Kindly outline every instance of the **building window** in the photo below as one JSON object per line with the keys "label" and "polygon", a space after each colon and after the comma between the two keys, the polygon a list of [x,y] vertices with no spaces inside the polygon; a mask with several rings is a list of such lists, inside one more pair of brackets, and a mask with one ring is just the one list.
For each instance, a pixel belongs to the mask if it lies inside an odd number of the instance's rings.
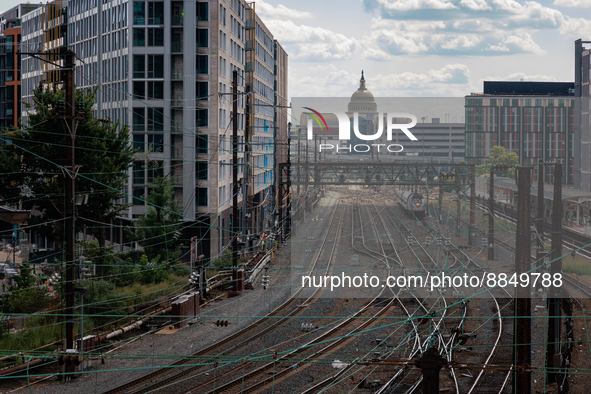
{"label": "building window", "polygon": [[208,3],[206,2],[200,2],[195,5],[197,5],[196,14],[196,20],[199,21],[207,21],[209,20],[208,15]]}
{"label": "building window", "polygon": [[163,72],[164,67],[163,62],[163,55],[148,55],[148,78],[163,78],[164,70]]}
{"label": "building window", "polygon": [[206,188],[196,188],[197,198],[196,200],[198,206],[207,206],[208,204],[208,189]]}
{"label": "building window", "polygon": [[133,130],[136,131],[143,131],[145,130],[144,121],[145,117],[144,112],[144,108],[133,108]]}
{"label": "building window", "polygon": [[133,205],[136,206],[140,206],[144,205],[143,199],[145,194],[145,188],[141,187],[134,187],[133,190]]}
{"label": "building window", "polygon": [[145,23],[145,3],[142,1],[134,1],[133,4],[133,11],[134,15],[133,20],[134,25],[144,25]]}
{"label": "building window", "polygon": [[197,55],[197,70],[196,70],[198,74],[207,74],[208,72],[208,56],[206,55]]}
{"label": "building window", "polygon": [[204,127],[208,126],[208,110],[206,109],[198,109],[200,108],[196,109],[196,119],[197,127]]}
{"label": "building window", "polygon": [[147,123],[148,121],[147,130],[150,131],[163,131],[163,125],[164,119],[163,112],[163,108],[147,108]]}
{"label": "building window", "polygon": [[148,152],[155,153],[163,153],[163,134],[149,134],[148,137]]}
{"label": "building window", "polygon": [[510,106],[510,99],[503,99],[503,106]]}
{"label": "building window", "polygon": [[149,81],[148,84],[148,90],[147,95],[148,93],[148,99],[163,99],[163,82],[161,81]]}
{"label": "building window", "polygon": [[165,23],[163,21],[164,17],[164,2],[148,2],[148,25],[161,25]]}
{"label": "building window", "polygon": [[145,56],[143,55],[134,55],[133,58],[133,78],[145,78]]}
{"label": "building window", "polygon": [[547,104],[548,107],[550,107],[554,106],[554,99],[548,99]]}
{"label": "building window", "polygon": [[[133,164],[133,184],[136,185],[144,184],[145,183],[144,162],[142,161],[135,161]],[[143,138],[143,134],[141,137]]]}
{"label": "building window", "polygon": [[196,180],[207,180],[208,178],[208,162],[206,161],[197,161],[196,164]]}
{"label": "building window", "polygon": [[208,152],[208,135],[198,135],[196,139],[196,153],[199,154],[207,154]]}
{"label": "building window", "polygon": [[133,31],[133,46],[145,46],[145,29],[141,28],[134,28]]}
{"label": "building window", "polygon": [[535,99],[535,106],[537,107],[541,107],[542,105],[542,100],[540,99]]}
{"label": "building window", "polygon": [[149,183],[153,183],[155,179],[156,178],[160,177],[160,178],[164,176],[164,169],[163,162],[161,161],[150,161],[148,164],[147,178],[147,182]]}
{"label": "building window", "polygon": [[133,84],[133,94],[135,99],[145,99],[145,82],[143,81],[134,81]]}
{"label": "building window", "polygon": [[[134,134],[133,137],[133,147],[136,153],[137,152],[144,152],[144,134]],[[135,182],[135,175],[134,177],[134,184]]]}
{"label": "building window", "polygon": [[208,82],[197,82],[196,84],[197,100],[208,100]]}
{"label": "building window", "polygon": [[164,30],[161,28],[149,28],[148,31],[148,46],[152,47],[157,46],[164,46]]}
{"label": "building window", "polygon": [[208,47],[208,29],[197,29],[197,35],[196,33],[197,39],[197,48],[204,48]]}

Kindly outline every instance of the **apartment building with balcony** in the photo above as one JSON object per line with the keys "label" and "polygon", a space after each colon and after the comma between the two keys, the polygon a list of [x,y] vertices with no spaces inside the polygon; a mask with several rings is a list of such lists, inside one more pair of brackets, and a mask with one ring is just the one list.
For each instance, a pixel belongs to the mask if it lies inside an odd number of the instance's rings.
{"label": "apartment building with balcony", "polygon": [[[77,54],[76,83],[78,88],[97,88],[96,117],[130,125],[133,143],[137,151],[126,190],[131,208],[126,212],[125,219],[131,221],[147,211],[147,207],[142,198],[148,191],[148,185],[157,176],[169,176],[175,189],[175,197],[183,206],[183,219],[186,223],[184,238],[199,236],[201,252],[214,257],[231,241],[232,205],[232,73],[238,71],[238,111],[236,115],[240,138],[240,177],[248,172],[247,209],[242,213],[242,192],[239,196],[240,222],[253,234],[270,227],[274,172],[275,100],[277,75],[279,91],[285,107],[287,94],[287,56],[257,15],[252,4],[239,0],[177,1],[70,0],[67,7],[67,44]],[[26,95],[42,80],[42,74],[29,67]],[[30,28],[27,38],[31,43],[42,42],[44,33]],[[250,89],[250,114],[246,115],[246,87]],[[250,148],[250,158],[246,164],[243,153],[245,145]],[[276,68],[275,51],[278,45],[281,59]],[[279,125],[277,133],[286,133],[286,125]],[[243,141],[248,133],[248,145]]]}
{"label": "apartment building with balcony", "polygon": [[20,96],[21,98],[21,64],[17,51],[27,52],[27,47],[21,47],[21,17],[41,6],[38,4],[20,4],[0,14],[0,131],[13,127],[18,127],[20,121],[21,105]]}
{"label": "apartment building with balcony", "polygon": [[[41,84],[48,86],[61,82],[61,68],[64,64],[64,59],[60,54],[67,48],[68,26],[67,14],[68,0],[55,0],[45,4],[22,16],[21,20],[22,28],[22,48],[26,48],[27,53],[39,53],[38,57],[25,54],[21,56],[21,100],[32,105],[33,90]],[[27,108],[23,106],[20,113],[22,120],[27,120]]]}

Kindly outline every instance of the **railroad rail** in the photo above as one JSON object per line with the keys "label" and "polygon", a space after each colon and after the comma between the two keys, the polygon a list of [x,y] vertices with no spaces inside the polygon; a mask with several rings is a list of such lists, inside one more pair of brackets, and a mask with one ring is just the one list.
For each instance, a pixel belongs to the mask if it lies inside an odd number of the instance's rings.
{"label": "railroad rail", "polygon": [[[221,355],[233,352],[248,345],[254,340],[264,336],[297,315],[318,297],[319,288],[303,302],[299,301],[301,288],[287,300],[272,311],[266,316],[260,319],[229,336],[164,368],[159,369],[139,378],[105,392],[104,394],[127,393],[140,393],[159,390],[165,388],[169,389],[177,382],[184,381],[203,372],[204,365],[194,365],[195,358],[207,356],[212,354]],[[309,267],[310,272],[324,268],[325,274],[330,268],[330,260],[326,262],[326,267],[319,267],[323,263],[320,258],[322,249],[329,243],[331,231],[338,231],[344,214],[344,207],[337,223],[335,220],[341,205],[337,203],[333,209],[327,228],[322,238],[320,247]],[[221,349],[249,333],[258,329],[267,322],[273,323],[228,349],[222,350]],[[235,371],[244,368],[244,363],[223,374],[215,377],[214,381]],[[293,309],[284,315],[283,312],[294,304],[299,304]],[[334,250],[335,244],[333,243],[330,255]]]}

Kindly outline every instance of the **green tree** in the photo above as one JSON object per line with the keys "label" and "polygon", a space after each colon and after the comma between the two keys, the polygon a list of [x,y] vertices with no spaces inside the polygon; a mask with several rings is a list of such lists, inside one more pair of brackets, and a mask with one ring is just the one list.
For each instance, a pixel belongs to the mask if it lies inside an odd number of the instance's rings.
{"label": "green tree", "polygon": [[[63,221],[66,205],[64,189],[66,175],[62,170],[66,163],[67,138],[64,132],[64,121],[59,109],[65,97],[64,89],[47,89],[40,86],[34,92],[32,105],[28,105],[29,119],[26,125],[6,136],[13,142],[12,152],[0,161],[0,165],[5,164],[6,168],[13,170],[16,165],[21,171],[11,172],[0,187],[0,195],[12,195],[17,185],[24,209],[35,209],[42,214],[30,217],[28,225],[37,225],[36,230],[59,244],[63,239]],[[75,159],[77,164],[76,189],[77,194],[89,194],[88,204],[76,207],[76,218],[90,218],[99,223],[93,233],[97,238],[100,248],[104,248],[106,235],[104,223],[120,214],[128,205],[120,202],[125,195],[123,191],[128,169],[132,162],[134,153],[129,141],[130,135],[128,127],[94,118],[93,111],[95,100],[94,90],[78,91],[76,92],[77,114]],[[97,258],[97,274],[102,275],[102,257],[102,253]],[[79,231],[84,220],[77,220]]]}
{"label": "green tree", "polygon": [[[493,146],[489,151],[488,166],[496,165],[500,165],[515,166],[519,165],[519,156],[514,152],[507,152],[505,148],[500,146]],[[514,168],[510,168],[506,169],[499,169],[495,170],[495,176],[501,176],[515,178],[515,172]]]}
{"label": "green tree", "polygon": [[127,229],[128,236],[132,241],[136,241],[144,250],[146,256],[149,261],[156,261],[167,266],[174,264],[180,255],[180,245],[177,244],[177,240],[180,235],[182,212],[182,208],[174,198],[174,190],[168,177],[157,177],[154,182],[148,186],[149,194],[143,198],[147,200],[149,206],[147,213],[139,217],[132,231]]}

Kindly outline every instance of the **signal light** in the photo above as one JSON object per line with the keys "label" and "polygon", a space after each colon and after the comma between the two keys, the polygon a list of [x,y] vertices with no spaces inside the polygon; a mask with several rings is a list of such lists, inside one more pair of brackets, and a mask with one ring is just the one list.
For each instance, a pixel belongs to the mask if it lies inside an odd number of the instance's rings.
{"label": "signal light", "polygon": [[263,289],[267,290],[266,289],[269,284],[269,279],[270,279],[268,275],[264,275],[263,277],[262,275],[262,281]]}

